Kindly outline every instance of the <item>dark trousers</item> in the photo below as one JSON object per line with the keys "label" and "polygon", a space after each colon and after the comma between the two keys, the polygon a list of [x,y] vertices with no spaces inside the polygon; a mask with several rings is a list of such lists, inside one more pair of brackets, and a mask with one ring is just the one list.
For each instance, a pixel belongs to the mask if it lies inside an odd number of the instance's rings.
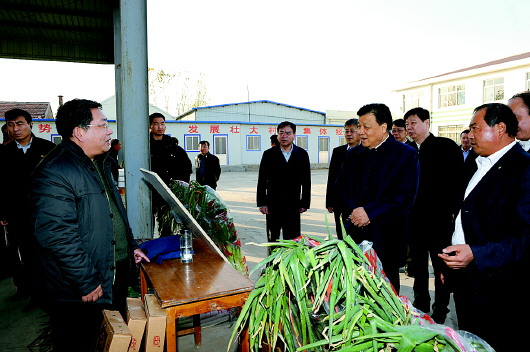
{"label": "dark trousers", "polygon": [[102,304],[86,303],[80,302],[78,303],[54,303],[48,311],[52,328],[52,336],[54,348],[54,352],[69,352],[73,351],[80,352],[93,352],[102,323],[103,317],[102,311],[111,307]]}
{"label": "dark trousers", "polygon": [[340,211],[336,210],[334,210],[334,215],[336,227],[336,230],[337,238],[341,240],[343,239],[343,233],[342,229],[341,218],[343,215]]}
{"label": "dark trousers", "polygon": [[34,245],[30,236],[31,232],[31,228],[29,226],[29,219],[25,222],[11,219],[6,228],[8,243],[7,250],[8,260],[7,262],[13,277],[13,282],[19,292],[28,294],[33,291],[34,273],[35,266],[34,259],[36,254]]}
{"label": "dark trousers", "polygon": [[446,267],[442,260],[437,255],[440,251],[436,246],[432,246],[418,241],[411,241],[410,246],[410,252],[411,261],[413,266],[414,282],[413,288],[414,292],[414,306],[424,312],[429,314],[431,300],[429,292],[429,255],[431,260],[434,271],[435,294],[434,297],[433,311],[435,310],[441,314],[445,314],[449,312],[448,306],[449,304],[451,291],[448,286],[441,282],[440,274]]}
{"label": "dark trousers", "polygon": [[300,236],[301,232],[300,221],[300,213],[298,208],[295,209],[291,208],[271,207],[269,206],[266,217],[268,232],[268,241],[271,242],[278,241],[282,232],[284,240],[290,240]]}
{"label": "dark trousers", "polygon": [[491,277],[486,278],[489,274],[480,274],[475,270],[473,261],[467,268],[449,271],[448,278],[454,288],[454,299],[459,329],[470,332],[485,340],[498,352],[509,352],[526,350],[524,338],[528,332],[528,317],[530,313],[530,304],[525,286],[527,286],[525,273],[521,269],[519,275],[513,275],[511,279],[504,278],[498,279]]}
{"label": "dark trousers", "polygon": [[45,308],[49,315],[53,331],[54,352],[72,351],[81,352],[93,352],[101,327],[103,319],[103,309],[118,310],[121,314],[124,320],[126,319],[126,298],[128,295],[128,288],[134,273],[132,273],[127,260],[116,263],[116,270],[115,281],[112,290],[112,304],[76,302],[72,303],[58,302],[53,303]]}

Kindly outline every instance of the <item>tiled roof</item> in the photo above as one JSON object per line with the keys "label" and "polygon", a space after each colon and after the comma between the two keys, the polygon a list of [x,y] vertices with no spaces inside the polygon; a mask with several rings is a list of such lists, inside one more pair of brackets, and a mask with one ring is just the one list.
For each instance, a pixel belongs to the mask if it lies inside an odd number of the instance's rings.
{"label": "tiled roof", "polygon": [[49,103],[39,102],[0,102],[0,118],[4,118],[4,113],[9,110],[16,108],[22,109],[28,111],[32,117],[34,119],[53,118],[50,105]]}

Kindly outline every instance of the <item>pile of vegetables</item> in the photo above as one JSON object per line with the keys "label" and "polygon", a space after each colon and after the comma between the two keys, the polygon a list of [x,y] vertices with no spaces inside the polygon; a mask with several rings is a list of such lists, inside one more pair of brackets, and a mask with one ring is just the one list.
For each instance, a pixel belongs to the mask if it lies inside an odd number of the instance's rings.
{"label": "pile of vegetables", "polygon": [[405,304],[395,293],[385,276],[370,263],[362,250],[348,236],[343,240],[327,240],[321,244],[303,235],[299,240],[262,244],[275,247],[271,255],[253,269],[263,271],[244,306],[234,328],[228,349],[235,337],[248,327],[250,351],[275,350],[278,346],[281,351],[390,351],[406,352],[411,351],[475,351],[453,336],[459,335],[453,330],[439,325],[420,325],[421,319],[414,318],[413,307]]}
{"label": "pile of vegetables", "polygon": [[[231,264],[242,274],[248,275],[248,268],[246,264],[246,260],[241,250],[241,243],[238,238],[238,234],[233,221],[225,204],[215,190],[208,186],[203,186],[194,180],[189,183],[181,181],[174,181],[168,186],[179,200],[187,209],[204,231],[211,237],[214,242],[221,250]],[[165,205],[160,209],[159,226],[164,227],[169,226],[173,232],[178,231],[182,224],[178,222],[178,218],[174,217],[169,206]]]}

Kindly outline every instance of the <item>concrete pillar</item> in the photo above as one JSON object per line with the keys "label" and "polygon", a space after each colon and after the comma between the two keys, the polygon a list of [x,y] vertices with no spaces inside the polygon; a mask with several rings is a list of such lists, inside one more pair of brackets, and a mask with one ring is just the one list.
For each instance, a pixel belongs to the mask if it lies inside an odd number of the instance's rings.
{"label": "concrete pillar", "polygon": [[147,60],[147,9],[146,0],[119,0],[119,8],[115,9],[115,54],[116,76],[116,104],[118,132],[118,137],[122,142],[125,167],[126,189],[126,204],[129,221],[136,238],[151,238],[153,233],[153,225],[150,190],[142,175],[140,168],[150,169],[148,134],[148,93]]}

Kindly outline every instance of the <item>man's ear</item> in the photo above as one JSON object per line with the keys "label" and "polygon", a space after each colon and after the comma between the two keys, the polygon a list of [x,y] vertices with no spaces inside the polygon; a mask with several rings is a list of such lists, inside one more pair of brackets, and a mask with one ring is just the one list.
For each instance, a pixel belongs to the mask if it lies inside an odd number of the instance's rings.
{"label": "man's ear", "polygon": [[30,125],[30,129],[32,129],[33,125],[32,121],[29,125]]}
{"label": "man's ear", "polygon": [[75,127],[73,131],[73,137],[81,142],[85,141],[84,140],[84,135],[86,132],[86,130],[80,127]]}

